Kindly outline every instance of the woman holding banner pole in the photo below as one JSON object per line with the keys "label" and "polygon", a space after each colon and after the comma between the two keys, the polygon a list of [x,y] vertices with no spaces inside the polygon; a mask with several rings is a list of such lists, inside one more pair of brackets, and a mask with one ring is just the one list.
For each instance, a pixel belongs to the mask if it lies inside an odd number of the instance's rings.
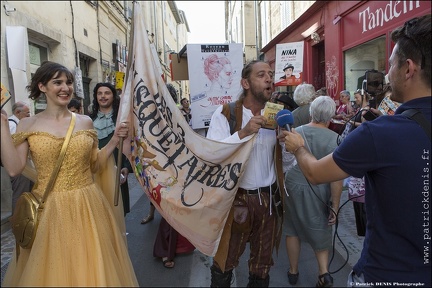
{"label": "woman holding banner pole", "polygon": [[[75,114],[69,111],[67,106],[73,95],[74,75],[65,67],[57,63],[46,61],[37,69],[28,88],[33,101],[45,93],[48,107],[40,113],[20,121],[16,133],[11,138],[6,117],[2,113],[1,120],[1,157],[2,163],[10,175],[18,175],[24,168],[29,151],[35,164],[38,178],[32,193],[40,198],[44,192],[58,157],[71,121],[76,116],[75,126],[56,180],[47,198],[44,208],[39,214],[37,231],[31,249],[18,248],[20,253],[12,257],[2,286],[8,287],[15,286],[56,286],[106,286],[126,287],[139,286],[130,260],[125,239],[112,208],[112,199],[106,197],[101,187],[114,188],[113,182],[114,168],[114,160],[111,156],[120,139],[128,135],[128,123],[122,123],[116,127],[114,135],[104,148],[99,150],[97,136],[90,118],[85,115]],[[103,186],[94,181],[94,174],[100,179]]]}

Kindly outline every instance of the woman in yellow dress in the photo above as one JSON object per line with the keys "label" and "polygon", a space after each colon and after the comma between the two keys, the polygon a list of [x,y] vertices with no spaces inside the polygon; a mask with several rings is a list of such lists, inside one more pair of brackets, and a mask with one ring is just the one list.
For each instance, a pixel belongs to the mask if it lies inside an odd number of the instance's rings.
{"label": "woman in yellow dress", "polygon": [[[75,127],[57,178],[40,215],[37,233],[31,249],[20,249],[19,254],[15,253],[10,263],[2,286],[75,286],[103,286],[130,287],[138,284],[128,252],[122,225],[118,220],[107,193],[93,179],[103,180],[100,175],[113,175],[105,172],[114,169],[111,155],[121,138],[128,135],[128,126],[125,122],[118,126],[111,140],[104,148],[99,150],[97,136],[92,120],[88,116],[77,114]],[[37,69],[28,88],[31,99],[36,100],[43,92],[46,96],[47,108],[38,114],[20,121],[16,134],[11,137],[6,117],[1,114],[1,162],[11,176],[20,174],[24,169],[29,150],[37,172],[37,181],[33,193],[42,197],[60,152],[72,115],[67,106],[73,95],[74,75],[63,65],[46,61]]]}

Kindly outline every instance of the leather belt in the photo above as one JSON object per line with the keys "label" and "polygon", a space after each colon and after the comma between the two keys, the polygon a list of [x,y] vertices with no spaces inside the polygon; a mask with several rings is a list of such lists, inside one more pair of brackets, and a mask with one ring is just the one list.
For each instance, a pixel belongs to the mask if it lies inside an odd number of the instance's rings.
{"label": "leather belt", "polygon": [[261,187],[257,189],[250,190],[242,188],[237,189],[241,192],[245,193],[249,195],[254,195],[258,194],[259,191],[266,193],[269,193],[270,191],[270,190],[274,192],[277,188],[277,182],[274,182],[271,186],[267,186]]}

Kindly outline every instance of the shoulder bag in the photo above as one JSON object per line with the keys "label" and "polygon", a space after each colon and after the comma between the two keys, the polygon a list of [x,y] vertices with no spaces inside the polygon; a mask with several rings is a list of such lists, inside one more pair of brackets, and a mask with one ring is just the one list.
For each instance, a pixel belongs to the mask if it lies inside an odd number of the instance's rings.
{"label": "shoulder bag", "polygon": [[76,115],[72,113],[71,121],[57,162],[47,186],[44,195],[40,201],[32,192],[25,192],[21,194],[17,201],[14,213],[10,219],[12,232],[14,234],[17,244],[22,248],[27,249],[31,248],[35,237],[38,225],[38,221],[48,195],[52,188],[55,182],[63,160],[72,132],[74,128]]}

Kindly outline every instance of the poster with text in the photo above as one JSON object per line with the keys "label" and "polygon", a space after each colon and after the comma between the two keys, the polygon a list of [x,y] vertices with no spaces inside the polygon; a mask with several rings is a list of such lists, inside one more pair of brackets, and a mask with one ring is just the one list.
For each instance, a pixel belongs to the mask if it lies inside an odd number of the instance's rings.
{"label": "poster with text", "polygon": [[218,106],[237,100],[241,90],[240,79],[241,81],[241,72],[243,68],[243,45],[240,43],[233,43],[229,44],[187,44],[190,96],[192,120],[192,129],[208,128],[213,113]]}
{"label": "poster with text", "polygon": [[292,42],[290,43],[276,44],[275,76],[275,86],[297,86],[303,82],[302,76],[303,72],[303,60],[304,42]]}

